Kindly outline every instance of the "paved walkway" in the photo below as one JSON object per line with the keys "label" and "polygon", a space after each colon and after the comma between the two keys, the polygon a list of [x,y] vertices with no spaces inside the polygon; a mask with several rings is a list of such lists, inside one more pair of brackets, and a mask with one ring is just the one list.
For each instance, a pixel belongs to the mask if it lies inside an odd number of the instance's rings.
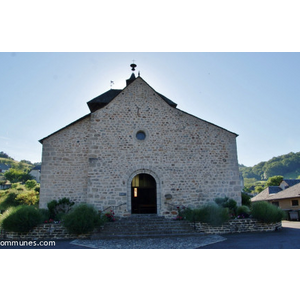
{"label": "paved walkway", "polygon": [[185,237],[166,237],[160,238],[114,239],[90,240],[73,240],[70,244],[75,247],[84,247],[96,249],[198,249],[269,249],[300,249],[300,222],[282,221],[282,230],[271,232],[264,232],[242,233],[218,235],[204,235]]}
{"label": "paved walkway", "polygon": [[282,221],[282,229],[277,231],[267,232],[239,233],[223,235],[226,239],[219,243],[212,244],[206,245],[199,249],[300,249],[300,222],[290,221]]}
{"label": "paved walkway", "polygon": [[95,249],[194,249],[226,240],[227,239],[218,235],[198,235],[200,236],[176,237],[169,237],[141,238],[127,238],[113,239],[91,240],[74,240],[69,244],[80,246],[87,247]]}

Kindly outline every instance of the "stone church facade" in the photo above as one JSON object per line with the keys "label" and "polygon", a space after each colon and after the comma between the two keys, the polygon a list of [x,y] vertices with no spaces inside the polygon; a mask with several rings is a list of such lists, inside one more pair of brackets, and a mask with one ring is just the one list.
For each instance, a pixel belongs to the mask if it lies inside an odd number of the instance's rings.
{"label": "stone church facade", "polygon": [[91,113],[39,141],[43,144],[41,179],[40,208],[46,208],[48,202],[66,197],[77,203],[83,202],[92,204],[99,210],[113,209],[117,216],[128,216],[132,214],[154,214],[169,217],[176,213],[178,206],[196,207],[212,201],[218,197],[229,197],[241,204],[241,190],[237,158],[236,139],[237,135],[220,127],[180,110],[174,102],[157,92],[140,77],[135,77],[134,72],[123,90],[112,89],[88,102]]}

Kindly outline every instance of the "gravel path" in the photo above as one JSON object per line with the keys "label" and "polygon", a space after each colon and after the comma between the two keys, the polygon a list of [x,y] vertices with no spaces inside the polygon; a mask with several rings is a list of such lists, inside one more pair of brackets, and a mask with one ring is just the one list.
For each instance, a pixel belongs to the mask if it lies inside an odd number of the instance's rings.
{"label": "gravel path", "polygon": [[211,244],[219,242],[226,240],[227,239],[218,235],[202,235],[200,236],[176,237],[166,237],[144,238],[124,238],[112,239],[90,240],[75,240],[70,243],[74,245],[89,247],[96,249],[195,249]]}

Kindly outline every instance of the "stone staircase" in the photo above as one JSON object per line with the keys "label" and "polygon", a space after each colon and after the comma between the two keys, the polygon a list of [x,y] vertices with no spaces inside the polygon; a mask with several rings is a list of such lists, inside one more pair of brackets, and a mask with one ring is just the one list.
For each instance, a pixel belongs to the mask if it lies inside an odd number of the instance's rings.
{"label": "stone staircase", "polygon": [[196,232],[192,226],[187,222],[183,220],[179,220],[167,219],[163,217],[151,214],[142,214],[140,215],[133,215],[129,217],[119,219],[114,222],[109,222],[105,224],[103,228],[100,229],[91,236],[91,239],[118,238],[131,238],[154,237],[186,236],[197,235],[202,235]]}

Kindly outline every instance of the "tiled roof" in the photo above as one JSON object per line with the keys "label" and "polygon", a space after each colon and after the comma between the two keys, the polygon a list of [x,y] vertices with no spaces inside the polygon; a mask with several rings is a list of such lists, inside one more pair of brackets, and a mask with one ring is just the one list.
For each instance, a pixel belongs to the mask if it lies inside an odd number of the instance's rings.
{"label": "tiled roof", "polygon": [[34,170],[41,170],[41,165],[37,165],[31,169],[31,171]]}
{"label": "tiled roof", "polygon": [[172,101],[163,95],[157,92],[156,92],[165,102],[171,106],[176,108],[177,104]]}
{"label": "tiled roof", "polygon": [[283,190],[278,186],[270,186],[268,187],[269,191],[269,194],[274,194],[279,192]]}
{"label": "tiled roof", "polygon": [[[264,190],[256,196],[251,199],[251,201],[255,202],[256,201],[263,201],[278,200],[290,198],[299,198],[300,196],[300,183],[299,183],[283,190],[282,191],[280,187],[269,187]],[[274,193],[270,193],[270,188],[272,188],[271,190],[275,191],[276,189],[273,188],[279,188],[279,191]]]}
{"label": "tiled roof", "polygon": [[300,197],[300,183],[299,183],[277,193],[273,195],[272,194],[272,199],[269,200],[277,199],[275,200],[290,198],[296,198]]}
{"label": "tiled roof", "polygon": [[[102,108],[109,103],[124,90],[122,89],[112,89],[96,97],[88,102],[87,103],[91,112],[95,112],[97,110]],[[157,92],[156,92],[166,103],[175,108],[176,108],[177,104],[172,101],[163,95]],[[133,82],[136,78],[132,76],[131,77],[131,78],[127,80],[127,85]]]}
{"label": "tiled roof", "polygon": [[300,179],[285,179],[280,183],[282,184],[286,183],[286,185],[290,187],[296,184],[300,183]]}
{"label": "tiled roof", "polygon": [[251,198],[252,203],[253,202],[255,201],[259,201],[266,200],[269,196],[269,189],[267,188],[265,189],[257,195],[255,197]]}
{"label": "tiled roof", "polygon": [[123,89],[112,89],[108,91],[87,102],[87,106],[88,105],[91,112],[94,112],[99,109],[105,106],[106,105],[116,97],[122,90]]}
{"label": "tiled roof", "polygon": [[270,186],[265,189],[260,193],[251,199],[251,201],[259,201],[266,200],[271,196],[283,190],[278,186]]}

